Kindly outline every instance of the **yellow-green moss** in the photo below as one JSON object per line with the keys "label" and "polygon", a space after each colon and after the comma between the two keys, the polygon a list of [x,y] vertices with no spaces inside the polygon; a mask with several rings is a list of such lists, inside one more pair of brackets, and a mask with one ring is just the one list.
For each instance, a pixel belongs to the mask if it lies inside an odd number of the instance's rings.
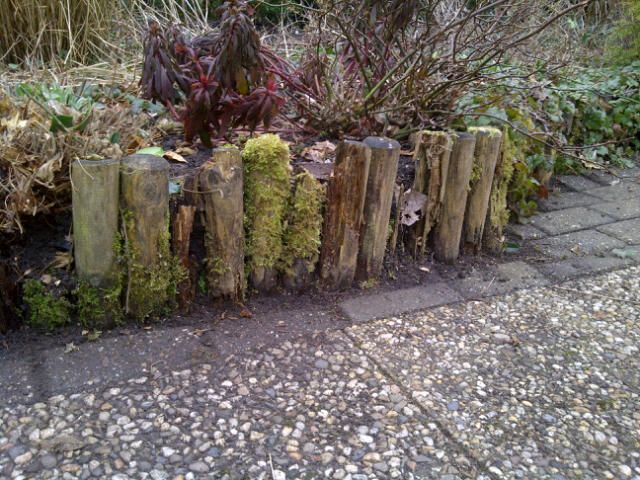
{"label": "yellow-green moss", "polygon": [[69,323],[70,319],[70,315],[71,305],[67,299],[60,297],[56,297],[52,292],[47,292],[44,286],[38,280],[29,279],[24,282],[23,289],[23,300],[28,309],[27,323],[33,327],[49,331],[63,326]]}
{"label": "yellow-green moss", "polygon": [[121,324],[123,319],[123,310],[121,304],[122,285],[119,281],[115,286],[106,289],[94,287],[85,282],[81,282],[76,290],[78,317],[83,327],[92,329],[97,328],[107,328]]}
{"label": "yellow-green moss", "polygon": [[308,173],[304,172],[295,176],[295,191],[291,198],[286,217],[286,229],[284,235],[282,256],[280,260],[280,269],[286,273],[290,273],[295,261],[299,259],[307,260],[307,269],[312,272],[319,257],[320,245],[320,237],[322,225],[322,208],[325,196],[325,190],[318,180]]}
{"label": "yellow-green moss", "polygon": [[[491,138],[501,135],[500,130],[494,127],[484,126],[476,126],[468,128],[468,132],[475,135],[479,133],[486,134]],[[475,155],[474,158],[470,180],[470,187],[474,185],[478,181],[479,181],[482,175],[482,165],[479,164]]]}
{"label": "yellow-green moss", "polygon": [[258,267],[273,268],[281,257],[283,248],[284,219],[290,187],[289,148],[277,135],[267,134],[248,140],[243,151],[244,173],[244,192],[247,274]]}
{"label": "yellow-green moss", "polygon": [[[186,273],[178,258],[171,253],[170,246],[170,235],[166,221],[167,228],[160,237],[158,242],[156,263],[150,267],[139,263],[139,252],[125,241],[124,254],[128,276],[127,287],[125,294],[125,304],[130,307],[128,314],[140,320],[150,317],[154,317],[169,313],[175,306],[175,299],[177,291],[177,286],[185,277]],[[130,214],[124,213],[123,217],[127,234],[122,237],[127,238],[133,230],[133,220]]]}

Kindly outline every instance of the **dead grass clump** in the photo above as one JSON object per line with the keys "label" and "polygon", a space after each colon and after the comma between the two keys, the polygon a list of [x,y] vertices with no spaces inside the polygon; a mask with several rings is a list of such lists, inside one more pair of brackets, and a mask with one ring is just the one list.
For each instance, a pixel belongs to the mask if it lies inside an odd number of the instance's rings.
{"label": "dead grass clump", "polygon": [[39,64],[61,61],[65,64],[72,62],[85,64],[100,58],[104,58],[104,54],[113,48],[108,42],[112,35],[115,18],[120,10],[118,0],[1,0],[0,13],[0,52],[4,52],[0,60],[4,62],[20,64],[24,63]]}
{"label": "dead grass clump", "polygon": [[[146,134],[143,129],[149,121],[149,116],[132,113],[131,106],[125,102],[108,105],[93,105],[90,110],[79,111],[55,100],[39,103],[32,100],[12,97],[0,90],[0,234],[24,233],[23,219],[32,216],[63,211],[70,207],[71,188],[69,176],[69,164],[77,159],[119,158],[130,148],[137,148]],[[64,124],[54,124],[54,117],[64,120]]]}

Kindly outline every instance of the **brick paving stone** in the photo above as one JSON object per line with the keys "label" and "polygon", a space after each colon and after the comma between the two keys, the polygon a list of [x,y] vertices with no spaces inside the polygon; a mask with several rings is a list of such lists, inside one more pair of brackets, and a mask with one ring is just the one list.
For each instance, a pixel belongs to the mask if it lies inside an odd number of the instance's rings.
{"label": "brick paving stone", "polygon": [[517,261],[497,265],[493,268],[484,268],[481,270],[476,270],[469,276],[456,284],[456,287],[465,298],[477,298],[486,297],[509,292],[521,288],[527,287],[542,286],[548,283],[544,276],[533,267],[522,261]]}
{"label": "brick paving stone", "polygon": [[575,207],[591,205],[598,202],[599,198],[593,196],[583,192],[564,192],[560,193],[552,193],[549,197],[538,202],[539,210],[544,212],[547,211],[553,211]]}
{"label": "brick paving stone", "polygon": [[622,202],[628,200],[640,201],[640,184],[629,182],[620,182],[616,184],[609,186],[597,188],[589,191],[589,194],[598,197],[607,202]]}
{"label": "brick paving stone", "polygon": [[563,259],[575,259],[586,256],[593,255],[604,255],[615,248],[624,248],[624,242],[618,239],[595,230],[585,230],[533,241],[529,244],[537,251],[550,259],[556,260]]}
{"label": "brick paving stone", "polygon": [[597,210],[619,220],[625,220],[633,218],[640,217],[640,198],[636,199],[630,199],[629,201],[619,202],[613,202],[599,203],[591,205],[590,208]]}
{"label": "brick paving stone", "polygon": [[588,190],[597,188],[601,185],[583,176],[569,175],[560,175],[555,178],[556,182],[572,190],[577,191],[588,191]]}
{"label": "brick paving stone", "polygon": [[521,240],[529,240],[542,238],[547,236],[547,234],[541,230],[529,224],[510,224],[506,227],[505,231],[508,235]]}

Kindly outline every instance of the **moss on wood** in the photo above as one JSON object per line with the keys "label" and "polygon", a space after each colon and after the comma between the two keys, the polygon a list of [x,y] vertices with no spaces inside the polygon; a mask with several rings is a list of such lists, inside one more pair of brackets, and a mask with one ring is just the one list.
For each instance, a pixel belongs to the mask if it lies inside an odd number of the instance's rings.
{"label": "moss on wood", "polygon": [[295,176],[295,190],[290,201],[286,217],[286,227],[283,238],[283,249],[280,261],[280,268],[283,273],[290,275],[294,273],[292,269],[296,260],[306,260],[307,269],[310,273],[315,269],[319,256],[321,242],[320,238],[323,219],[322,214],[322,208],[325,197],[325,189],[319,181],[306,171]]}
{"label": "moss on wood", "polygon": [[267,134],[248,140],[243,151],[245,195],[246,270],[249,277],[259,269],[267,270],[275,268],[282,255],[283,247],[284,219],[289,195],[290,185],[289,147],[277,135]]}

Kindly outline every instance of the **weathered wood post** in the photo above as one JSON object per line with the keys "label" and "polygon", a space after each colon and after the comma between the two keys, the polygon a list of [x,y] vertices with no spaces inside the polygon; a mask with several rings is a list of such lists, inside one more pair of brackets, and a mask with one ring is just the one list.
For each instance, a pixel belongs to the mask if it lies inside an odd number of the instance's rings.
{"label": "weathered wood post", "polygon": [[424,194],[427,198],[422,216],[411,231],[409,242],[411,252],[415,257],[425,253],[429,234],[436,223],[441,212],[446,189],[446,181],[448,173],[453,141],[450,133],[439,131],[423,131],[416,134],[414,155],[415,173],[413,188],[414,191]]}
{"label": "weathered wood post", "polygon": [[310,285],[318,262],[321,242],[320,238],[322,226],[322,210],[325,198],[325,187],[309,171],[303,170],[296,175],[294,189],[288,209],[286,221],[287,226],[283,238],[283,252],[280,264],[283,275],[283,282],[286,288],[294,290],[299,290]]}
{"label": "weathered wood post", "polygon": [[75,266],[79,282],[78,299],[81,322],[87,327],[110,327],[120,318],[120,275],[118,263],[116,242],[119,222],[119,185],[120,161],[112,159],[105,160],[78,160],[73,163],[71,169],[73,216],[73,230]]}
{"label": "weathered wood post", "polygon": [[198,194],[201,198],[204,213],[206,237],[205,242],[207,254],[206,266],[209,294],[214,298],[219,297],[240,301],[244,299],[245,287],[244,258],[243,166],[241,152],[235,148],[218,148],[213,151],[211,160],[202,165],[198,174]]}
{"label": "weathered wood post", "polygon": [[[182,266],[185,272],[189,272],[191,266],[189,256],[191,235],[195,218],[196,206],[192,205],[178,205],[173,222],[172,229],[172,250]],[[178,304],[181,309],[185,311],[189,311],[194,295],[194,291],[190,275],[185,275],[185,277],[177,286],[177,294]]]}
{"label": "weathered wood post", "polygon": [[384,256],[389,235],[389,226],[392,203],[400,153],[400,145],[397,141],[381,137],[368,137],[362,142],[371,149],[371,158],[367,183],[362,225],[360,231],[360,243],[356,275],[357,281],[365,281],[378,278],[382,272]]}
{"label": "weathered wood post", "polygon": [[162,313],[175,290],[176,266],[169,247],[169,217],[168,162],[162,158],[151,155],[132,155],[122,160],[121,179],[121,203],[123,223],[123,237],[127,262],[128,278],[125,297],[125,310],[127,314],[139,319]]}
{"label": "weathered wood post", "polygon": [[476,136],[476,141],[470,189],[468,196],[463,233],[463,245],[475,253],[479,252],[481,248],[483,235],[493,180],[502,141],[502,135],[499,129],[491,127],[471,127],[468,131]]}
{"label": "weathered wood post", "polygon": [[469,133],[453,133],[453,145],[447,177],[444,198],[440,220],[436,226],[434,240],[434,252],[437,259],[447,263],[453,263],[459,256],[464,217],[473,162],[473,156],[476,140],[474,135]]}
{"label": "weathered wood post", "polygon": [[509,130],[506,126],[502,132],[502,140],[501,149],[494,176],[486,219],[484,233],[483,243],[486,248],[494,253],[499,253],[502,251],[504,238],[504,229],[509,220],[509,212],[507,200],[508,190],[514,171],[513,155]]}
{"label": "weathered wood post", "polygon": [[330,289],[349,288],[354,281],[356,271],[360,232],[362,222],[371,157],[371,150],[365,143],[353,141],[343,141],[337,146],[335,166],[329,181],[322,239],[320,276],[323,286]]}

